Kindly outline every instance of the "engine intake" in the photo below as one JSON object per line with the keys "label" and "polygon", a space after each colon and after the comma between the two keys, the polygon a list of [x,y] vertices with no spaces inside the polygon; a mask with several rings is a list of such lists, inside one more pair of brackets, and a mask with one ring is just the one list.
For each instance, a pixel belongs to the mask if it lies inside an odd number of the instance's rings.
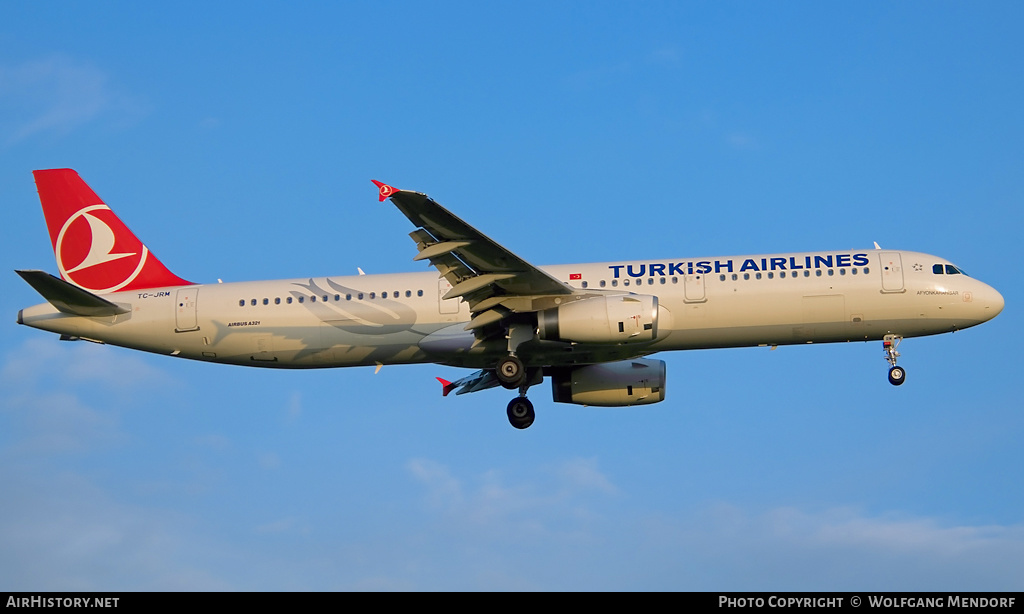
{"label": "engine intake", "polygon": [[538,332],[541,339],[587,343],[634,343],[652,341],[657,337],[658,309],[658,297],[647,295],[635,295],[631,294],[593,297],[538,312]]}
{"label": "engine intake", "polygon": [[647,359],[630,360],[557,370],[552,376],[552,394],[555,402],[608,407],[616,407],[657,403],[665,399],[666,366],[664,361]]}

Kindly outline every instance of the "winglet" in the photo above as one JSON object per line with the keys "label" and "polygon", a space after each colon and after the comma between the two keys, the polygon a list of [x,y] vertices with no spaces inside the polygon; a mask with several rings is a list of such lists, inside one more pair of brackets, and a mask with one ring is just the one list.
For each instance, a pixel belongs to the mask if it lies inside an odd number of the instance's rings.
{"label": "winglet", "polygon": [[435,378],[442,384],[443,388],[443,396],[446,396],[453,390],[457,387],[455,384],[439,377]]}
{"label": "winglet", "polygon": [[379,189],[379,202],[382,202],[389,197],[398,190],[389,185],[376,180],[371,180]]}

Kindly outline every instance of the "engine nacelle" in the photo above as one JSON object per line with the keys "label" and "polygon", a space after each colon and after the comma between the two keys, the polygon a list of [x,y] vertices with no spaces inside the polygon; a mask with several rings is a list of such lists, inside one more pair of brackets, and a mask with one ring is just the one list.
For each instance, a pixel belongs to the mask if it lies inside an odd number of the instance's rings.
{"label": "engine nacelle", "polygon": [[665,399],[666,365],[664,361],[648,359],[635,359],[559,370],[551,376],[553,397],[555,402],[597,406],[614,407],[656,403]]}
{"label": "engine nacelle", "polygon": [[594,297],[561,305],[538,313],[538,331],[540,339],[586,343],[632,343],[652,341],[656,338],[659,308],[657,297],[648,295],[614,295]]}

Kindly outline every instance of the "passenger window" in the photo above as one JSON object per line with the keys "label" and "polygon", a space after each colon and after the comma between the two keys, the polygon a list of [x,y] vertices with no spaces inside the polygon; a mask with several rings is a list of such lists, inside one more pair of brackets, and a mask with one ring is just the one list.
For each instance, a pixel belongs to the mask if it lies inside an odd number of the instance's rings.
{"label": "passenger window", "polygon": [[423,291],[422,290],[418,290],[417,292],[417,296],[420,297],[424,296],[423,295]]}
{"label": "passenger window", "polygon": [[265,305],[269,305],[269,300],[268,298],[264,298],[262,302],[264,306]]}
{"label": "passenger window", "polygon": [[749,280],[750,278],[750,277],[749,273],[744,273],[744,277],[743,275],[744,280]]}
{"label": "passenger window", "polygon": [[352,299],[352,295],[350,294],[346,294],[346,301],[351,301]]}
{"label": "passenger window", "polygon": [[588,288],[588,283],[587,281],[583,281],[582,283],[582,287],[585,289]]}
{"label": "passenger window", "polygon": [[280,305],[281,304],[281,300],[280,297],[276,297],[275,299],[275,303],[276,305]]}
{"label": "passenger window", "polygon": [[299,296],[298,298],[298,302],[300,303],[304,303],[304,296]]}
{"label": "passenger window", "polygon": [[[311,302],[316,302],[317,298],[314,294],[313,296],[309,297],[311,298]],[[301,303],[301,298],[300,301]]]}
{"label": "passenger window", "polygon": [[286,298],[286,302],[289,304],[291,304],[293,302],[293,298],[290,296]]}
{"label": "passenger window", "polygon": [[660,283],[663,285],[667,284],[666,283],[666,279],[665,277],[661,277],[660,279]]}
{"label": "passenger window", "polygon": [[357,298],[358,296],[358,300],[363,300],[364,296],[364,294],[362,293],[358,293]]}
{"label": "passenger window", "polygon": [[239,301],[239,305],[240,307],[244,307],[245,305],[245,301],[246,300],[242,299]]}
{"label": "passenger window", "polygon": [[840,269],[840,275],[845,275],[846,273],[846,269],[844,268],[842,269]]}
{"label": "passenger window", "polygon": [[388,293],[385,291],[386,292],[382,292],[381,297],[382,299],[386,299],[388,297]]}
{"label": "passenger window", "polygon": [[606,282],[605,280],[601,280],[599,285],[603,288],[604,287],[606,286]]}
{"label": "passenger window", "polygon": [[406,298],[411,298],[412,293],[411,292],[410,290],[407,290],[405,294]]}
{"label": "passenger window", "polygon": [[822,272],[820,269],[815,271],[816,276],[820,277],[821,275],[822,277]]}
{"label": "passenger window", "polygon": [[834,269],[828,269],[828,276],[834,276]]}
{"label": "passenger window", "polygon": [[761,272],[757,272],[755,275],[755,278],[759,280],[762,279],[762,274]]}
{"label": "passenger window", "polygon": [[784,278],[786,277],[786,273],[787,272],[783,271],[781,272],[780,273],[780,278]]}
{"label": "passenger window", "polygon": [[810,272],[809,270],[805,270],[804,273],[804,277],[808,277],[810,276]]}
{"label": "passenger window", "polygon": [[371,300],[376,298],[376,294],[375,292],[371,292],[369,295],[369,299],[371,299]]}
{"label": "passenger window", "polygon": [[252,300],[251,298],[251,304],[252,306],[256,306],[257,304],[257,299],[253,298]]}
{"label": "passenger window", "polygon": [[767,276],[769,280],[774,278],[774,274],[773,272],[769,272]]}

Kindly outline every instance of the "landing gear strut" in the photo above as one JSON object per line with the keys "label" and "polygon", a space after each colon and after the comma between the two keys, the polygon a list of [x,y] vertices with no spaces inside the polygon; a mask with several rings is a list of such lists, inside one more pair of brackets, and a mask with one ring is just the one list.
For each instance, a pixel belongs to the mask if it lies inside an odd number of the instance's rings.
{"label": "landing gear strut", "polygon": [[906,376],[905,370],[901,367],[897,366],[897,359],[900,355],[896,348],[902,340],[902,336],[889,334],[884,336],[883,341],[883,346],[886,359],[891,366],[888,375],[889,382],[895,386],[902,385],[905,380]]}

